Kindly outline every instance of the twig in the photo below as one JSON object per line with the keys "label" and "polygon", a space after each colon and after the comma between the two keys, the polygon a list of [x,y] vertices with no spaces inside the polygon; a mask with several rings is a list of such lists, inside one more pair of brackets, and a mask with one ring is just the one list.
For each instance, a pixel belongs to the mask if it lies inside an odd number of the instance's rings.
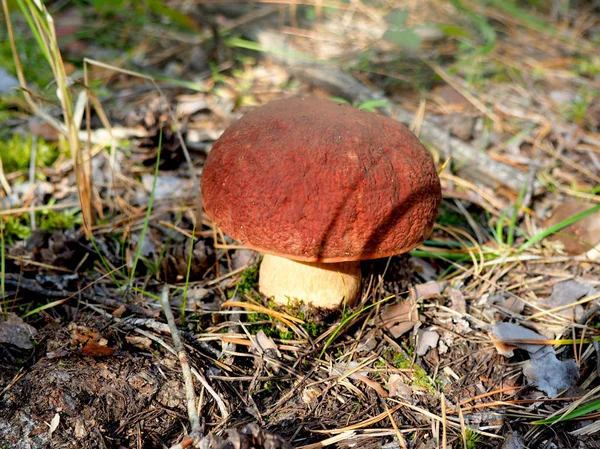
{"label": "twig", "polygon": [[[182,449],[190,446],[202,438],[202,434],[200,424],[197,428],[192,430],[181,442],[171,447],[171,449]],[[168,351],[177,356],[177,351],[168,345],[160,338],[150,333],[138,328],[134,328],[133,330],[157,343]],[[89,303],[83,303],[88,307],[95,311],[109,320],[113,320],[118,323],[124,323],[124,320],[120,319]],[[175,329],[175,333],[172,332],[172,335],[177,335],[177,328],[169,326],[170,329]],[[196,415],[196,419],[198,419],[195,407],[192,407],[192,412]],[[169,315],[173,318],[172,311]],[[168,286],[167,288],[167,298],[168,296]],[[179,337],[174,337],[173,341]],[[188,413],[190,413],[190,409],[188,409]],[[178,341],[181,345],[181,340]],[[164,289],[163,291],[163,298],[164,296]],[[172,319],[174,325],[174,318],[173,320]]]}
{"label": "twig", "polygon": [[194,385],[187,355],[176,326],[175,319],[173,315],[169,301],[169,287],[166,283],[162,288],[161,301],[162,307],[170,329],[173,342],[182,370],[182,374],[184,379],[188,414],[191,427],[191,433],[198,431],[200,428],[200,423],[196,407],[196,398],[194,390]]}

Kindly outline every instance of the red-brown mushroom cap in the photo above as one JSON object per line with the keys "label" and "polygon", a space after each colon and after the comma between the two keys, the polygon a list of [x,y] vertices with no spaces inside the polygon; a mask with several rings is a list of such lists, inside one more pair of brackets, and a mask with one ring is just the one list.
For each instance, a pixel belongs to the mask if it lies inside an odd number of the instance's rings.
{"label": "red-brown mushroom cap", "polygon": [[202,173],[202,195],[206,212],[225,233],[255,250],[301,261],[337,262],[378,258],[407,252],[422,242],[430,233],[441,202],[441,185],[430,154],[407,128],[395,120],[333,101],[311,98],[294,97],[267,104],[248,113],[226,130],[210,151]]}

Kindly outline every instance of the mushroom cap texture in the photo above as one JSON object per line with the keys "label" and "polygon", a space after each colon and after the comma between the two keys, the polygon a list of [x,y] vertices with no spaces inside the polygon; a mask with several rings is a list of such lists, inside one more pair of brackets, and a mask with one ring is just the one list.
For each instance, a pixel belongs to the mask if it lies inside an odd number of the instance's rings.
{"label": "mushroom cap texture", "polygon": [[379,258],[407,252],[420,244],[431,232],[441,201],[441,186],[431,155],[413,134],[398,121],[334,101],[303,97],[293,97],[272,102],[251,111],[227,129],[210,151],[203,169],[201,189],[205,210],[223,232],[250,247],[259,251],[301,261],[338,262]]}

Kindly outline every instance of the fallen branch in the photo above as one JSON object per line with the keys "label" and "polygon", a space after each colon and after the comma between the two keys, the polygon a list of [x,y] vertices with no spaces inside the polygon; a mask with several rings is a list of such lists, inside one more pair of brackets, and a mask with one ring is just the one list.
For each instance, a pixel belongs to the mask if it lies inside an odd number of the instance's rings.
{"label": "fallen branch", "polygon": [[200,422],[196,408],[196,398],[192,376],[191,368],[188,362],[188,358],[176,325],[169,301],[169,287],[166,283],[163,287],[161,297],[161,304],[169,326],[173,343],[181,366],[184,380],[187,404],[188,416],[191,427],[191,433],[199,433],[200,426]]}
{"label": "fallen branch", "polygon": [[[295,54],[288,37],[273,30],[255,29],[251,34],[271,56],[276,62],[283,65],[295,76],[310,84],[351,102],[357,104],[376,99],[386,100],[389,106],[380,108],[381,112],[407,125],[414,121],[414,114],[392,103],[383,92],[369,87],[337,67],[320,62],[300,60],[286,55]],[[527,173],[521,172],[508,165],[490,158],[485,152],[476,149],[457,138],[450,136],[449,131],[440,127],[430,120],[424,119],[420,126],[419,139],[436,147],[444,159],[452,158],[461,177],[481,183],[495,189],[500,185],[519,192],[523,186],[531,182],[531,178]],[[541,185],[534,180],[534,192],[539,192]]]}

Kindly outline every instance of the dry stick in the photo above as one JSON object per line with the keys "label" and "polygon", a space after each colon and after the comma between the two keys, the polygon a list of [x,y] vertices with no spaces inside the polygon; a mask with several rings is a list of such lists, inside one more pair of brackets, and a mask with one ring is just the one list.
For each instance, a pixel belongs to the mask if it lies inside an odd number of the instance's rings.
{"label": "dry stick", "polygon": [[169,302],[169,287],[167,283],[163,287],[161,297],[161,304],[169,326],[174,346],[181,365],[185,386],[189,422],[190,420],[191,430],[190,434],[199,433],[200,427],[200,423],[196,408],[196,398],[194,390],[194,385],[186,351],[181,340]]}
{"label": "dry stick", "polygon": [[[141,324],[148,326],[148,321],[144,322],[125,320],[118,317],[114,316],[90,303],[84,302],[82,303],[106,318],[117,323],[121,323],[127,326],[132,326],[134,331],[146,337],[160,345],[172,354],[177,355],[177,351],[166,343],[160,338],[149,332],[142,330],[134,325]],[[192,367],[191,371],[211,395],[217,404],[224,418],[228,416],[228,411],[223,401],[212,388],[200,373]],[[171,447],[171,449],[185,448],[189,446],[197,439],[201,436],[200,432],[201,428],[199,427],[196,434],[191,433],[178,444]],[[162,326],[162,323],[158,323],[156,330],[169,332],[173,335],[178,334],[176,327],[168,325]],[[173,317],[172,312],[170,317]]]}
{"label": "dry stick", "polygon": [[[284,36],[274,31],[255,28],[250,33],[277,63],[284,65],[292,74],[305,81],[329,92],[333,95],[342,97],[354,103],[360,103],[375,99],[387,99],[383,92],[372,89],[337,67],[325,62],[307,61],[284,55],[293,55],[295,52],[288,36]],[[518,192],[528,181],[528,174],[519,171],[508,165],[490,158],[486,153],[472,147],[458,138],[449,136],[447,130],[440,127],[430,120],[423,119],[420,129],[420,138],[436,147],[445,159],[452,157],[459,167],[458,172],[467,178],[495,188],[499,184]],[[383,113],[405,124],[411,124],[414,119],[414,114],[389,102],[388,106],[381,109]],[[537,193],[541,188],[541,184],[536,182],[533,190]]]}

